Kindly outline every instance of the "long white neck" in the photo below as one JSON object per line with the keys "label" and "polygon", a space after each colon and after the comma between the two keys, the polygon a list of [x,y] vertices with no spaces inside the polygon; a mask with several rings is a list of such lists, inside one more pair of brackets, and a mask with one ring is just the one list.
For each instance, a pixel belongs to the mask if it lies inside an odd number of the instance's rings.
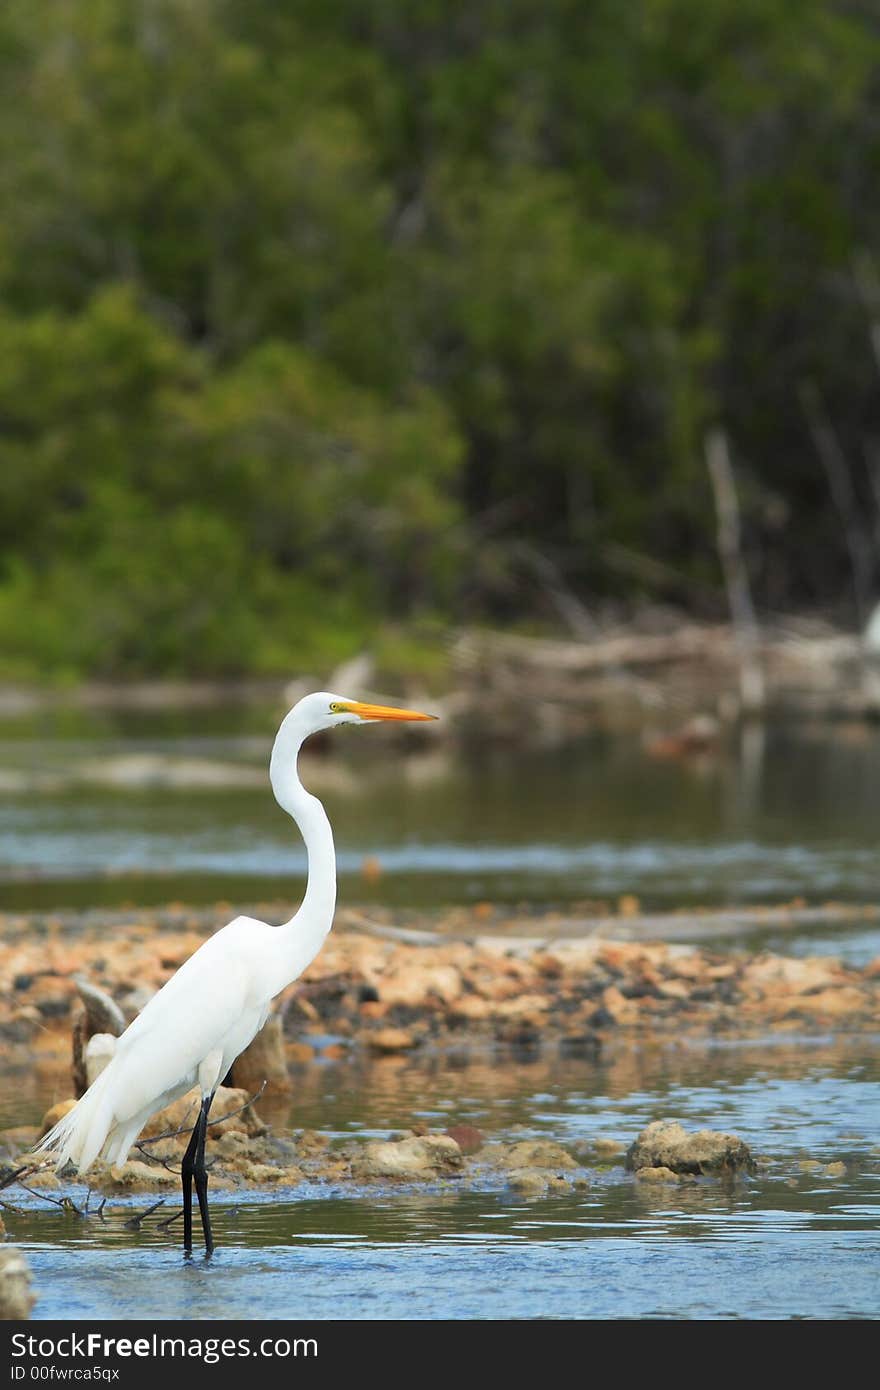
{"label": "long white neck", "polygon": [[291,919],[278,929],[278,950],[273,966],[281,982],[276,985],[279,991],[296,978],[316,956],[332,925],[336,901],[336,859],[331,827],[321,802],[304,788],[298,776],[297,758],[304,739],[310,731],[299,723],[294,709],[283,721],[276,737],[270,761],[270,780],[277,802],[296,821],[305,842],[308,859],[308,878],[306,892],[300,908]]}

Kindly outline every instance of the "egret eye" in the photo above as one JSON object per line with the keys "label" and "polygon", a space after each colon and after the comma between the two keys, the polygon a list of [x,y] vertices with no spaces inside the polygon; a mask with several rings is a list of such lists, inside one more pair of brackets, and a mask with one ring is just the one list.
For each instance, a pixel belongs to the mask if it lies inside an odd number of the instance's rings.
{"label": "egret eye", "polygon": [[331,702],[330,707],[329,705],[330,712],[334,714],[344,712],[345,706],[340,702]]}

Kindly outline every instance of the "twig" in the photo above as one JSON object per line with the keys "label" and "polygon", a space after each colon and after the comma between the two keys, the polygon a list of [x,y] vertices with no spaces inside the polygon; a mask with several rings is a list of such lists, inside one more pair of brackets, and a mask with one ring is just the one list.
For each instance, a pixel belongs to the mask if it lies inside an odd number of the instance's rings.
{"label": "twig", "polygon": [[123,1224],[125,1228],[134,1229],[140,1229],[142,1223],[154,1212],[166,1203],[164,1198],[160,1198],[142,1213],[126,1220]]}
{"label": "twig", "polygon": [[182,1208],[166,1219],[157,1223],[157,1229],[166,1229],[175,1221],[181,1218],[184,1213]]}
{"label": "twig", "polygon": [[82,1218],[87,1214],[75,1204],[70,1197],[66,1196],[59,1199],[51,1197],[46,1194],[32,1189],[20,1182],[19,1184],[25,1192],[38,1199],[44,1200],[66,1211],[72,1212]]}

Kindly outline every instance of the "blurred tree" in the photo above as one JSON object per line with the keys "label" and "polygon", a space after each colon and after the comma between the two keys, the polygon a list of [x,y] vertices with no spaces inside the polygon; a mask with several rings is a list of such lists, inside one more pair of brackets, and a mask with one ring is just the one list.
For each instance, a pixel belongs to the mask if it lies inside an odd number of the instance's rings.
{"label": "blurred tree", "polygon": [[737,453],[747,551],[758,605],[818,605],[852,614],[849,550],[801,402],[819,400],[869,533],[880,496],[880,414],[871,330],[880,343],[877,84],[880,18],[855,0],[639,0],[626,7],[609,0],[340,0],[335,5],[221,0],[8,0],[0,12],[0,197],[0,661],[8,672],[261,671],[347,654],[388,620],[533,617],[546,612],[534,575],[555,572],[580,599],[668,591],[702,605],[718,574],[703,438],[718,422]]}

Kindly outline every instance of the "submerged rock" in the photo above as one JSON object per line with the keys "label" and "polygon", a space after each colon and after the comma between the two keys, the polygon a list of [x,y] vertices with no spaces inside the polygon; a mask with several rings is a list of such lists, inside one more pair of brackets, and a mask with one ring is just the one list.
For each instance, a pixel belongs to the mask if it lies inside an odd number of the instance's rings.
{"label": "submerged rock", "polygon": [[524,1168],[515,1170],[509,1174],[508,1182],[511,1189],[520,1195],[528,1196],[544,1194],[548,1188],[548,1175],[545,1170]]}
{"label": "submerged rock", "polygon": [[747,1145],[736,1136],[709,1130],[688,1133],[679,1122],[670,1120],[655,1121],[645,1128],[626,1152],[625,1167],[631,1171],[665,1168],[676,1174],[706,1174],[719,1175],[739,1172],[754,1173],[756,1165]]}
{"label": "submerged rock", "polygon": [[510,1145],[493,1147],[490,1157],[494,1165],[512,1171],[527,1169],[561,1170],[577,1168],[576,1162],[562,1146],[554,1142],[545,1140],[523,1140]]}

